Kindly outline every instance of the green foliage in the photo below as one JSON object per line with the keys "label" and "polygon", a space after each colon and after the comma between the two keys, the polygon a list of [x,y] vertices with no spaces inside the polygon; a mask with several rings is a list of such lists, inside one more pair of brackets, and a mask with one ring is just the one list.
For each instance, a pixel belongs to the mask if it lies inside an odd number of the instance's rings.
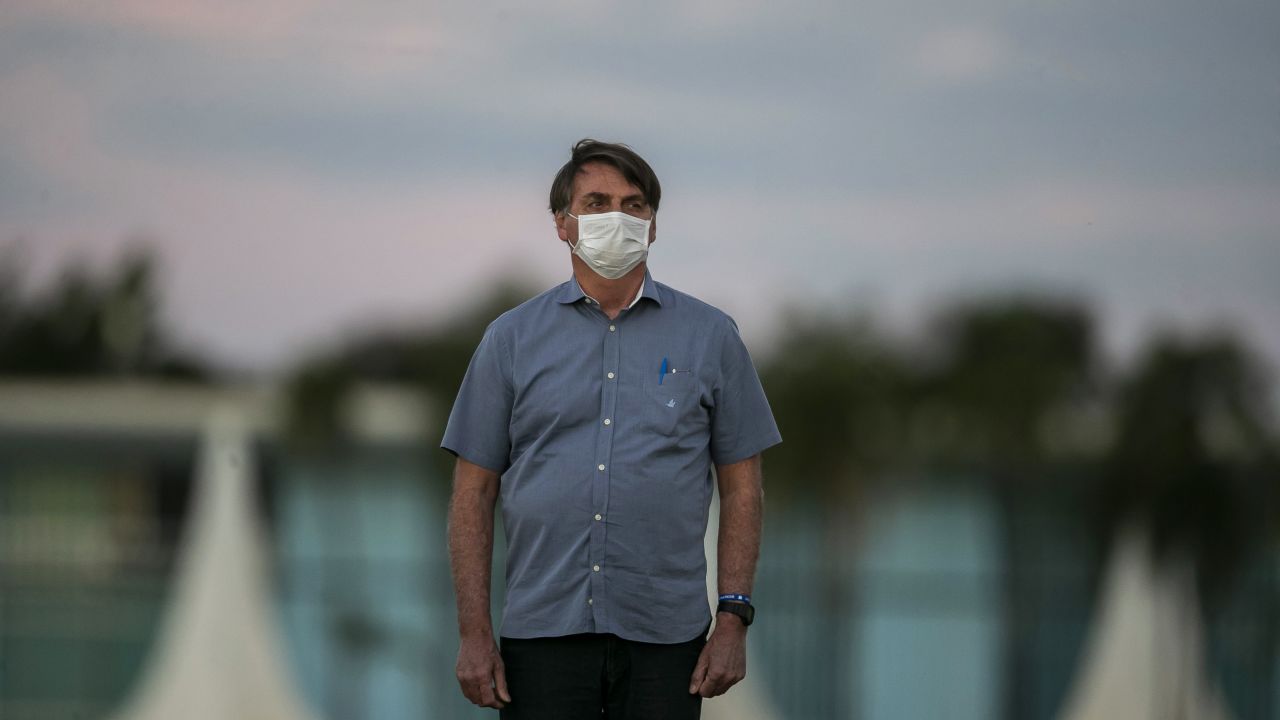
{"label": "green foliage", "polygon": [[771,498],[810,497],[837,501],[857,489],[856,479],[882,471],[896,462],[902,436],[905,406],[899,401],[910,392],[911,379],[906,365],[868,323],[828,318],[804,318],[796,314],[786,325],[788,329],[759,371],[785,442],[768,453]]}
{"label": "green foliage", "polygon": [[1105,439],[1087,454],[1071,458],[1076,476],[1096,479],[1081,491],[1097,509],[1098,530],[1105,537],[1136,516],[1145,520],[1159,549],[1190,553],[1208,590],[1220,586],[1234,564],[1260,547],[1279,524],[1276,443],[1267,389],[1257,362],[1231,337],[1191,341],[1159,340],[1119,383],[1105,375],[1096,353],[1091,316],[1076,304],[1039,299],[975,302],[952,308],[940,317],[923,351],[875,332],[868,323],[829,318],[792,317],[773,351],[761,365],[761,375],[785,442],[768,454],[770,498],[817,503],[821,522],[842,523],[864,485],[909,475],[935,477],[949,469],[997,483],[1006,499],[1050,478],[1065,460],[1052,452],[1055,434],[1085,431]]}
{"label": "green foliage", "polygon": [[924,401],[933,402],[951,414],[955,426],[962,429],[952,452],[989,468],[1032,467],[1046,456],[1045,424],[1050,416],[1085,398],[1099,383],[1091,318],[1082,308],[1072,303],[1039,299],[1020,299],[968,304],[949,310],[937,324],[934,371],[925,376],[921,394]]}
{"label": "green foliage", "polygon": [[1087,397],[1097,382],[1090,317],[1076,305],[1039,300],[972,303],[950,310],[935,323],[935,331],[923,351],[883,337],[865,321],[852,323],[838,318],[794,318],[762,368],[762,378],[786,441],[769,455],[771,484],[784,490],[812,491],[826,498],[840,498],[852,484],[925,465],[970,467],[991,476],[1004,476],[1014,467],[1024,472],[1044,457],[1043,429],[1051,417]]}
{"label": "green foliage", "polygon": [[[401,383],[419,389],[430,410],[430,420],[435,432],[441,432],[471,357],[489,323],[499,315],[532,296],[534,292],[513,282],[500,282],[479,302],[440,325],[408,328],[385,328],[369,332],[326,354],[303,363],[292,373],[288,382],[289,426],[292,439],[300,449],[316,451],[341,447],[345,436],[343,408],[351,390],[358,381]],[[442,471],[448,463],[443,453],[434,453],[439,456]],[[432,448],[438,438],[428,438],[423,441]]]}
{"label": "green foliage", "polygon": [[1164,337],[1152,343],[1134,371],[1123,381],[1117,400],[1118,429],[1107,459],[1104,520],[1109,526],[1137,516],[1150,528],[1156,552],[1185,554],[1195,560],[1208,589],[1212,589],[1276,524],[1277,483],[1280,476],[1265,383],[1258,363],[1235,341],[1225,336],[1193,340]]}
{"label": "green foliage", "polygon": [[295,449],[312,454],[325,454],[345,449],[349,438],[343,422],[345,402],[357,379],[354,368],[343,362],[342,357],[324,357],[310,360],[293,372],[286,382],[287,424],[288,439]]}
{"label": "green foliage", "polygon": [[0,373],[19,376],[83,377],[88,376],[152,376],[204,380],[212,371],[176,350],[163,330],[159,320],[160,299],[154,285],[155,265],[151,252],[138,248],[125,254],[113,268],[98,275],[82,265],[72,265],[65,269],[53,284],[36,295],[24,296],[21,285],[21,261],[13,249],[0,256]]}

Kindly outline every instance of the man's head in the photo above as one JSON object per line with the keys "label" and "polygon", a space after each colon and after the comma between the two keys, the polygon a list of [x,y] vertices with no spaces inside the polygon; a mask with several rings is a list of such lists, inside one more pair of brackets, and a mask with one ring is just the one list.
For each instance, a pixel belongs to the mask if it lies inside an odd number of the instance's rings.
{"label": "man's head", "polygon": [[661,189],[656,175],[647,162],[626,145],[613,143],[606,143],[590,139],[582,139],[572,149],[570,160],[559,170],[552,183],[549,200],[549,210],[557,215],[566,211],[573,211],[572,204],[575,199],[576,181],[585,166],[593,164],[611,167],[619,173],[626,182],[638,189],[648,207],[649,213],[656,213],[660,201]]}

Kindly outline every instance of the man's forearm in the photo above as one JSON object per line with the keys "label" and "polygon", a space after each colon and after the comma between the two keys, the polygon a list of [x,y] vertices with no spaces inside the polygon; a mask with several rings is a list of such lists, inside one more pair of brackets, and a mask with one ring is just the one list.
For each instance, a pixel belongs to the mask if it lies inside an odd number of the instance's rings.
{"label": "man's forearm", "polygon": [[459,631],[462,637],[492,637],[492,622],[490,614],[490,595],[492,552],[494,531],[494,513],[499,481],[496,473],[459,459],[455,467],[453,491],[449,508],[448,539],[450,562],[458,614]]}
{"label": "man's forearm", "polygon": [[762,478],[759,455],[738,463],[717,467],[720,491],[720,513],[718,543],[718,593],[751,594],[759,551],[762,527],[763,501]]}
{"label": "man's forearm", "polygon": [[[718,588],[720,593],[750,594],[753,584],[762,526],[763,495],[759,455],[728,465],[717,465],[720,495],[720,520],[718,540]],[[737,615],[726,613],[720,615],[714,630],[702,650],[690,681],[689,692],[708,698],[722,694],[746,675],[746,627]]]}

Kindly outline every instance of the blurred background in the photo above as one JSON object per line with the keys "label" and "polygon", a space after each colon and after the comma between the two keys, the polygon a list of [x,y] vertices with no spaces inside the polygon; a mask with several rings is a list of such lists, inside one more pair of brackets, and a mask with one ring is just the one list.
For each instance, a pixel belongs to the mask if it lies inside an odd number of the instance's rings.
{"label": "blurred background", "polygon": [[495,315],[568,277],[569,265],[545,207],[551,178],[580,137],[628,142],[650,161],[666,189],[649,266],[655,278],[726,309],[741,325],[786,441],[765,456],[768,503],[747,683],[706,707],[708,718],[1280,718],[1280,393],[1275,382],[1280,333],[1280,6],[1270,0],[1073,2],[758,2],[550,3],[75,2],[10,0],[0,7],[0,718],[486,718],[462,699],[453,676],[457,634],[443,538],[450,459],[435,448],[470,353]]}

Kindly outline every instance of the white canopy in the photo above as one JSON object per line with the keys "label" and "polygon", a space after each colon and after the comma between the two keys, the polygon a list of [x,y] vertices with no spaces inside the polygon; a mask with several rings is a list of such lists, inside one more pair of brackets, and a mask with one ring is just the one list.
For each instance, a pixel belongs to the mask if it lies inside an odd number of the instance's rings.
{"label": "white canopy", "polygon": [[165,619],[141,680],[125,707],[113,717],[117,720],[307,720],[313,717],[296,694],[283,657],[264,562],[262,532],[251,502],[252,457],[246,428],[236,412],[223,408],[212,413],[195,478],[194,501]]}
{"label": "white canopy", "polygon": [[1230,716],[1223,701],[1207,680],[1204,656],[1204,633],[1191,565],[1171,559],[1156,565],[1143,527],[1133,526],[1120,534],[1114,547],[1102,589],[1100,606],[1080,669],[1061,720],[1163,720],[1174,718],[1189,720],[1227,720]]}

